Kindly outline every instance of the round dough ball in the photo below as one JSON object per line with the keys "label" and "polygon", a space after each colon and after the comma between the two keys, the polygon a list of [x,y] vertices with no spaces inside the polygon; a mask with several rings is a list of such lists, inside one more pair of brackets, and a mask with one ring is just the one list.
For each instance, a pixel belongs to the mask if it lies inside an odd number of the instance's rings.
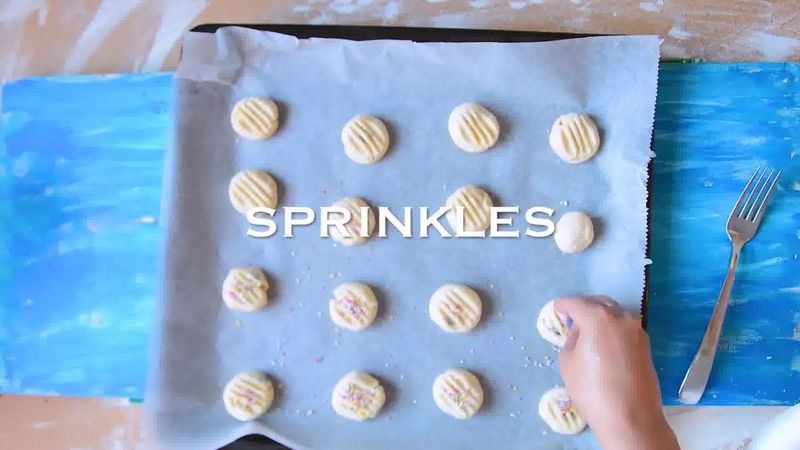
{"label": "round dough ball", "polygon": [[276,208],[278,200],[278,189],[277,184],[271,175],[266,172],[258,170],[246,170],[238,173],[232,178],[229,184],[229,198],[232,204],[237,211],[242,214],[246,214],[250,209],[258,207]]}
{"label": "round dough ball", "polygon": [[459,419],[467,419],[477,413],[482,406],[484,394],[479,380],[473,373],[463,369],[450,369],[437,376],[433,385],[433,397],[436,404],[444,413]]}
{"label": "round dough ball", "polygon": [[249,312],[260,310],[268,304],[268,295],[269,283],[264,272],[261,269],[250,267],[244,268],[234,268],[229,271],[222,285],[222,298],[226,305],[231,309]]}
{"label": "round dough ball", "polygon": [[228,382],[224,389],[223,396],[223,401],[228,414],[241,421],[249,421],[257,418],[266,412],[272,404],[274,397],[274,389],[271,381],[264,373],[253,371],[241,372]]}
{"label": "round dough ball", "polygon": [[335,386],[332,395],[332,406],[336,413],[345,418],[357,421],[362,421],[373,418],[379,413],[385,402],[385,394],[384,389],[376,378],[367,373],[359,371],[353,371],[344,376]]}
{"label": "round dough ball", "polygon": [[270,99],[261,97],[248,97],[238,101],[232,110],[230,119],[233,129],[241,136],[247,139],[254,140],[262,140],[271,137],[276,131],[279,125],[279,117],[278,108],[275,102]]}
{"label": "round dough ball", "polygon": [[474,103],[464,103],[451,110],[448,121],[448,130],[452,140],[462,150],[472,153],[485,151],[494,146],[498,139],[500,130],[498,121],[494,114],[482,106]]}
{"label": "round dough ball", "polygon": [[382,159],[389,147],[389,135],[385,124],[379,119],[373,116],[367,115],[358,115],[351,119],[344,127],[341,133],[341,138],[346,156],[353,161],[360,164],[372,164]]}
{"label": "round dough ball", "polygon": [[333,297],[329,302],[329,311],[331,319],[337,326],[354,331],[360,331],[368,327],[375,319],[377,315],[379,304],[373,291],[367,284],[352,282],[339,285],[333,292]]}
{"label": "round dough ball", "polygon": [[563,347],[566,341],[569,330],[567,323],[567,317],[555,310],[553,301],[550,301],[544,305],[540,311],[537,321],[537,329],[543,339],[559,347]]}
{"label": "round dough ball", "polygon": [[430,299],[429,304],[429,313],[431,320],[443,330],[452,333],[465,333],[473,329],[481,319],[482,313],[482,304],[479,295],[468,286],[460,284],[446,284],[437,289]]}
{"label": "round dough ball", "polygon": [[539,401],[538,410],[540,416],[549,427],[555,432],[561,434],[571,435],[579,433],[586,427],[586,423],[574,406],[570,398],[566,389],[558,387],[550,390],[544,393]]}
{"label": "round dough ball", "polygon": [[[374,230],[376,222],[374,211],[363,199],[355,197],[345,197],[330,206],[345,208],[350,211],[350,220],[345,224],[345,228],[349,231],[349,236],[342,235],[337,227],[331,226],[329,230],[331,238],[345,246],[360,244],[366,241],[369,238],[361,236],[362,231],[366,225],[361,222],[361,208],[368,208],[366,229],[367,235],[371,235]],[[337,214],[332,213],[332,216]]]}
{"label": "round dough ball", "polygon": [[457,208],[463,208],[463,213],[464,231],[481,231],[485,230],[490,226],[491,214],[491,209],[493,205],[492,199],[487,192],[480,188],[472,185],[468,185],[460,188],[448,197],[446,205],[450,210],[447,214],[447,219],[450,225],[454,230],[458,230],[458,223]]}
{"label": "round dough ball", "polygon": [[557,246],[563,253],[575,253],[580,252],[587,248],[592,242],[594,238],[594,230],[591,218],[583,212],[573,211],[565,214],[558,220],[554,234],[554,239]]}
{"label": "round dough ball", "polygon": [[598,151],[600,144],[599,132],[593,120],[587,115],[571,113],[557,118],[551,129],[549,140],[550,146],[561,159],[572,164],[582,163],[593,157]]}

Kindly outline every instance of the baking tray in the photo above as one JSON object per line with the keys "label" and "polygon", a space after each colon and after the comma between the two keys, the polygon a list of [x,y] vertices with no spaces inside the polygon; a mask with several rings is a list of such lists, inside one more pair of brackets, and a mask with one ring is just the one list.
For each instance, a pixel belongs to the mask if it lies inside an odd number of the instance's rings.
{"label": "baking tray", "polygon": [[[600,36],[595,34],[502,30],[457,29],[418,27],[354,26],[344,25],[257,24],[230,24],[214,23],[196,26],[191,31],[195,32],[214,33],[222,27],[234,26],[292,35],[298,38],[321,38],[344,39],[357,41],[374,40],[407,40],[421,42],[542,42],[585,37]],[[246,449],[257,448],[284,449],[289,448],[264,436],[252,434],[241,438],[222,448],[229,449]],[[650,205],[651,199],[652,159],[648,167],[647,190],[647,229],[646,254],[649,258],[649,241],[651,222]],[[645,266],[645,286],[642,298],[641,314],[643,327],[647,325],[647,292],[649,273],[649,266]]]}

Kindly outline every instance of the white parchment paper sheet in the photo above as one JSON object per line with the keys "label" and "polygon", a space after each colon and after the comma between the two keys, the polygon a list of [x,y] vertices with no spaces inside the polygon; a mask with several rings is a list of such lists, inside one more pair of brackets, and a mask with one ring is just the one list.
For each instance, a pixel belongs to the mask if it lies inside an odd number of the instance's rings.
{"label": "white parchment paper sheet", "polygon": [[[167,231],[161,325],[146,405],[150,435],[164,447],[214,448],[248,433],[263,433],[294,448],[357,449],[589,448],[595,444],[590,431],[572,439],[549,432],[536,413],[540,394],[559,383],[556,352],[536,333],[535,322],[540,307],[553,297],[569,294],[607,294],[638,312],[643,290],[646,232],[646,178],[655,102],[659,38],[655,37],[602,37],[543,43],[418,43],[399,41],[298,40],[289,36],[228,27],[213,34],[188,34],[178,75],[176,142],[169,159],[164,215]],[[498,205],[550,206],[557,214],[579,209],[593,216],[599,237],[588,251],[575,255],[560,254],[551,238],[489,239],[402,238],[397,232],[356,247],[342,247],[319,237],[318,227],[300,228],[294,238],[253,239],[245,236],[246,222],[229,204],[226,186],[237,170],[266,169],[279,180],[281,205],[324,207],[344,196],[357,196],[399,212],[403,206],[438,208],[453,190],[468,183],[485,187]],[[447,335],[427,319],[427,299],[439,285],[450,282],[466,282],[483,296],[485,314],[478,328],[468,335]],[[386,407],[377,419],[360,424],[337,417],[329,404],[335,381],[356,368],[378,376],[389,392]],[[222,386],[241,370],[263,370],[280,385],[273,409],[254,423],[240,423],[227,416],[221,401]],[[547,134],[557,115],[574,111],[592,114],[602,131],[603,146],[596,158],[580,166],[563,163],[548,147]],[[435,375],[451,367],[465,367],[480,376],[487,396],[482,411],[468,422],[441,414],[432,401],[431,386]],[[483,154],[466,154],[451,143],[446,126],[449,110],[466,100],[481,103],[498,115],[502,129],[498,146]],[[375,325],[361,333],[335,330],[326,312],[330,293],[339,283],[352,280],[369,283],[376,289],[382,309]],[[392,145],[385,159],[371,167],[354,164],[342,152],[339,134],[344,123],[355,114],[375,114],[391,129]],[[220,300],[220,285],[229,267],[259,265],[270,275],[272,303],[262,312],[248,314],[229,311]],[[258,142],[239,140],[231,129],[228,116],[235,101],[249,95],[269,96],[279,103],[283,123],[274,138]],[[515,216],[514,228],[525,230],[524,215]]]}

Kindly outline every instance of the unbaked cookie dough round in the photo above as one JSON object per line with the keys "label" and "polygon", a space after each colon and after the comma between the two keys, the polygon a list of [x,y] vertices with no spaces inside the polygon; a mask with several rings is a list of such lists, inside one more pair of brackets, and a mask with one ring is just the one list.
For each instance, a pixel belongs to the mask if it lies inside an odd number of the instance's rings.
{"label": "unbaked cookie dough round", "polygon": [[389,146],[389,136],[388,131],[384,123],[379,119],[370,115],[359,115],[354,117],[346,123],[341,133],[341,138],[346,156],[353,161],[360,164],[371,164],[376,162],[383,158]]}
{"label": "unbaked cookie dough round", "polygon": [[500,130],[498,121],[494,114],[481,105],[473,103],[464,103],[451,110],[448,121],[448,130],[452,140],[461,149],[469,153],[483,152],[489,149],[497,142]]}
{"label": "unbaked cookie dough round", "polygon": [[231,309],[249,312],[260,310],[268,304],[268,295],[269,283],[264,272],[261,269],[252,267],[245,267],[243,268],[234,268],[229,271],[222,285],[222,297],[225,304]]}
{"label": "unbaked cookie dough round", "polygon": [[600,144],[599,132],[593,120],[588,116],[583,114],[569,113],[557,118],[550,131],[549,140],[550,146],[561,159],[572,164],[582,163],[593,157],[598,151]]}
{"label": "unbaked cookie dough round", "polygon": [[233,129],[241,136],[247,139],[254,140],[262,140],[271,137],[277,130],[279,123],[279,117],[278,108],[275,102],[270,99],[261,97],[248,97],[238,101],[232,110],[230,119]]}
{"label": "unbaked cookie dough round", "polygon": [[385,394],[384,389],[376,378],[367,373],[359,371],[353,371],[344,376],[335,386],[332,395],[332,406],[336,413],[345,418],[357,421],[362,421],[373,418],[379,413],[385,402]]}
{"label": "unbaked cookie dough round", "polygon": [[246,170],[237,173],[231,180],[229,184],[229,198],[232,204],[237,211],[242,214],[246,214],[250,209],[258,207],[275,208],[278,201],[278,189],[277,184],[271,175],[266,172],[258,170]]}
{"label": "unbaked cookie dough round", "polygon": [[550,390],[544,393],[539,401],[538,410],[540,416],[549,427],[555,432],[561,434],[571,435],[579,433],[586,427],[586,423],[574,406],[565,388],[558,387]]}
{"label": "unbaked cookie dough round", "polygon": [[458,230],[458,223],[457,208],[463,208],[464,231],[482,231],[486,229],[490,226],[491,214],[491,209],[493,205],[492,199],[486,191],[474,185],[468,185],[460,188],[450,195],[446,202],[446,207],[450,208],[447,214],[447,219],[450,225],[454,230]]}
{"label": "unbaked cookie dough round", "polygon": [[537,321],[537,329],[543,339],[559,347],[563,347],[566,341],[569,330],[567,322],[567,316],[560,313],[554,308],[554,301],[549,301],[540,311]]}
{"label": "unbaked cookie dough round", "polygon": [[583,212],[573,211],[565,214],[558,220],[553,237],[558,248],[565,253],[575,253],[580,252],[587,248],[592,242],[594,238],[594,229],[591,218]]}
{"label": "unbaked cookie dough round", "polygon": [[264,373],[253,371],[241,372],[228,382],[224,389],[223,396],[224,405],[229,414],[240,421],[249,421],[257,418],[266,412],[272,404],[274,397],[274,389],[271,381]]}
{"label": "unbaked cookie dough round", "polygon": [[376,318],[379,306],[375,295],[372,289],[366,284],[354,282],[340,284],[333,292],[333,297],[329,302],[329,311],[331,319],[337,326],[354,331],[360,331],[368,327]]}
{"label": "unbaked cookie dough round", "polygon": [[471,288],[462,284],[446,284],[437,289],[431,297],[429,303],[429,313],[431,320],[443,330],[452,333],[465,333],[473,329],[481,319],[482,311],[482,304],[479,295]]}
{"label": "unbaked cookie dough round", "polygon": [[[349,231],[349,236],[342,234],[337,227],[331,226],[329,230],[331,238],[345,246],[360,244],[366,241],[368,237],[362,237],[362,230],[366,229],[366,234],[371,235],[374,229],[376,221],[374,211],[363,199],[355,197],[345,197],[331,205],[331,206],[344,208],[348,210],[351,216],[345,227]],[[368,207],[367,222],[365,225],[361,219],[361,208]]]}
{"label": "unbaked cookie dough round", "polygon": [[473,373],[463,369],[450,369],[437,376],[433,385],[433,397],[437,406],[445,413],[459,419],[467,419],[477,413],[482,406],[484,394],[479,380]]}

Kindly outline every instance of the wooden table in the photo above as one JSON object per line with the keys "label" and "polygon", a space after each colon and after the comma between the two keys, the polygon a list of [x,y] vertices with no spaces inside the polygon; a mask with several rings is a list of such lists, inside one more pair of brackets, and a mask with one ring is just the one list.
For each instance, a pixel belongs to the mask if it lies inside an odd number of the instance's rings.
{"label": "wooden table", "polygon": [[[38,8],[36,2],[0,7],[0,81],[32,75],[170,70],[176,65],[181,32],[195,24],[215,22],[240,23],[245,22],[367,24],[490,28],[593,33],[660,34],[665,40],[662,50],[664,58],[700,57],[712,61],[787,61],[800,59],[800,11],[794,0],[721,2],[693,0],[626,2],[611,0],[555,0],[387,1],[351,0],[288,2],[281,1],[255,2],[236,0],[205,2],[197,0],[153,2],[138,1],[124,2],[88,0],[77,6],[68,2],[54,2]],[[134,448],[139,442],[140,408],[125,400],[2,396],[0,406],[0,448],[13,442],[16,448]],[[670,418],[686,449],[736,448],[782,408],[707,408],[674,411]]]}

